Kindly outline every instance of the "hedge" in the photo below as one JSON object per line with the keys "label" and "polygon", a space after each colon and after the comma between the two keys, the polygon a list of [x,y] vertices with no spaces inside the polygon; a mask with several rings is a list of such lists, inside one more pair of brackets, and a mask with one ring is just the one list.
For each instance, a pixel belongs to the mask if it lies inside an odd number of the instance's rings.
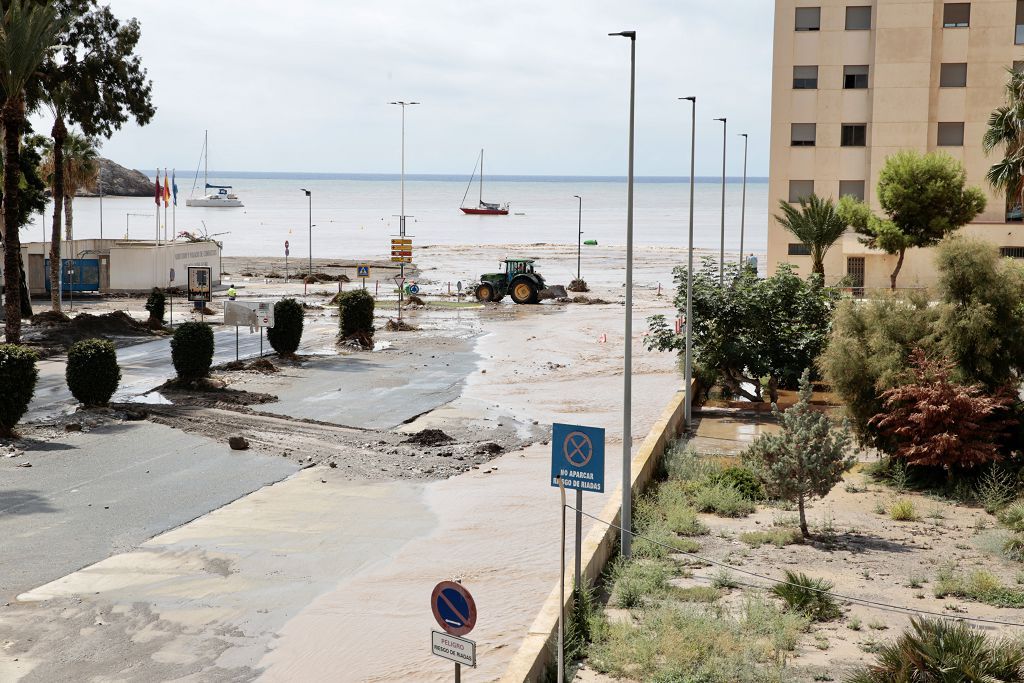
{"label": "hedge", "polygon": [[293,298],[286,298],[277,302],[274,307],[274,327],[267,329],[267,337],[270,344],[280,356],[290,356],[294,354],[300,343],[303,331],[304,317],[302,306]]}
{"label": "hedge", "polygon": [[68,387],[75,398],[87,406],[101,406],[107,404],[117,388],[121,377],[114,344],[110,341],[98,339],[89,339],[74,343],[69,350],[65,376]]}
{"label": "hedge", "polygon": [[25,347],[13,344],[0,344],[0,418],[0,436],[12,436],[14,427],[26,412],[33,396],[38,374],[35,364],[37,360],[36,354]]}
{"label": "hedge", "polygon": [[362,289],[356,289],[343,293],[338,297],[339,309],[339,327],[340,335],[344,340],[355,337],[365,341],[372,341],[374,330],[373,322],[375,301],[371,295]]}
{"label": "hedge", "polygon": [[212,363],[214,348],[214,337],[212,329],[209,324],[201,322],[186,322],[177,327],[171,340],[172,362],[179,378],[189,380],[207,377]]}
{"label": "hedge", "polygon": [[146,310],[150,313],[150,319],[162,323],[164,319],[166,301],[166,297],[163,291],[154,286],[145,305]]}

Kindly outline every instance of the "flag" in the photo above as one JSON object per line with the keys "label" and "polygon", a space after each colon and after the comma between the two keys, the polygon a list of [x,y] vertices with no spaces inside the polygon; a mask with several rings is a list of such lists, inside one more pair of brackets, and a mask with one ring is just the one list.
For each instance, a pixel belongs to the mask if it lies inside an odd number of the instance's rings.
{"label": "flag", "polygon": [[176,207],[177,201],[178,188],[176,184],[176,179],[175,172],[176,171],[172,170],[172,187],[173,203]]}
{"label": "flag", "polygon": [[167,206],[170,204],[171,192],[169,183],[168,176],[165,169],[164,185],[163,192],[164,205]]}
{"label": "flag", "polygon": [[159,176],[159,169],[156,173],[155,186],[155,203],[160,207],[162,192]]}

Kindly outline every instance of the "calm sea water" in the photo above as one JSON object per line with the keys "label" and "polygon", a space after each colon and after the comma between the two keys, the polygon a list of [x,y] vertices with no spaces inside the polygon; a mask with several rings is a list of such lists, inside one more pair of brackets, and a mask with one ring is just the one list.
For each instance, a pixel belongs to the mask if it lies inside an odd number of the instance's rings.
{"label": "calm sea water", "polygon": [[[179,199],[175,219],[167,212],[167,232],[189,230],[218,236],[224,243],[225,256],[283,256],[285,239],[290,241],[292,256],[305,256],[309,248],[309,204],[301,188],[312,190],[313,256],[331,258],[382,258],[388,253],[390,236],[397,232],[400,209],[400,181],[393,176],[250,174],[236,173],[211,176],[211,183],[231,184],[246,206],[233,209],[187,208],[184,203],[192,186],[192,178],[178,175]],[[406,178],[405,191],[407,231],[418,244],[465,244],[576,243],[578,194],[583,197],[583,237],[611,246],[625,243],[626,185],[624,179],[575,177],[557,178],[517,177],[487,178],[483,200],[511,204],[509,217],[465,216],[458,210],[468,184],[465,177],[434,176]],[[635,184],[635,240],[638,245],[686,246],[689,192],[687,179],[642,179]],[[156,230],[155,204],[151,198],[107,198],[102,201],[103,237],[152,239]],[[719,245],[721,188],[718,180],[699,178],[695,186],[695,247],[716,249]],[[753,179],[747,185],[745,251],[759,253],[766,249],[768,187],[765,179]],[[75,202],[75,239],[100,237],[100,199],[78,198]],[[726,249],[739,250],[741,180],[729,179],[726,192]],[[25,241],[41,240],[52,213],[51,208],[22,235]],[[466,204],[476,204],[477,188],[472,186]]]}

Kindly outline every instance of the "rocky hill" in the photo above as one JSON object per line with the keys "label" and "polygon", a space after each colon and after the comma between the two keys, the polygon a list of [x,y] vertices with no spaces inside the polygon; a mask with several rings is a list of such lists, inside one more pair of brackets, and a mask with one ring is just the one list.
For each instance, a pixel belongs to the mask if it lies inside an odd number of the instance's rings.
{"label": "rocky hill", "polygon": [[[109,196],[123,196],[134,197],[153,196],[154,192],[153,180],[140,171],[126,168],[108,159],[99,158],[100,172],[99,176],[102,180],[103,186],[103,194]],[[98,196],[99,192],[98,182],[91,187],[79,191],[78,196]]]}

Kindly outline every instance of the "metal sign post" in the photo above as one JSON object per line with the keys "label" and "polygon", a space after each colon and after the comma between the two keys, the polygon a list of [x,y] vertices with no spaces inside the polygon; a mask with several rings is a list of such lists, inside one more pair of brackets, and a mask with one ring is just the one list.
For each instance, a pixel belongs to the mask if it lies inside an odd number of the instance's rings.
{"label": "metal sign post", "polygon": [[564,593],[565,573],[565,538],[566,504],[565,490],[562,478],[557,479],[560,492],[561,512],[560,572],[559,590],[560,596],[559,602],[558,637],[558,650],[557,679],[558,683],[564,683],[565,668],[564,655],[564,630],[565,597]]}
{"label": "metal sign post", "polygon": [[288,271],[288,258],[290,253],[289,246],[289,241],[285,240],[284,244],[285,260],[285,278],[286,284],[289,280]]}
{"label": "metal sign post", "polygon": [[477,617],[476,606],[471,594],[461,584],[450,581],[442,581],[434,587],[431,597],[431,608],[435,620],[448,635],[432,631],[432,654],[448,659],[455,662],[455,682],[460,683],[462,663],[475,668],[476,662],[475,642],[461,637],[471,632],[475,625]]}
{"label": "metal sign post", "polygon": [[605,430],[601,428],[555,423],[552,430],[551,486],[560,487],[563,508],[563,545],[564,541],[564,530],[565,488],[576,488],[575,541],[574,547],[575,557],[575,587],[581,589],[581,575],[583,490],[604,493]]}
{"label": "metal sign post", "polygon": [[357,277],[360,277],[362,280],[362,287],[365,292],[366,289],[366,281],[370,276],[370,269],[369,265],[365,264],[359,264],[357,267]]}
{"label": "metal sign post", "polygon": [[169,272],[169,286],[167,292],[170,304],[170,319],[169,324],[171,329],[173,329],[173,292],[171,291],[175,277],[175,269],[170,267]]}

